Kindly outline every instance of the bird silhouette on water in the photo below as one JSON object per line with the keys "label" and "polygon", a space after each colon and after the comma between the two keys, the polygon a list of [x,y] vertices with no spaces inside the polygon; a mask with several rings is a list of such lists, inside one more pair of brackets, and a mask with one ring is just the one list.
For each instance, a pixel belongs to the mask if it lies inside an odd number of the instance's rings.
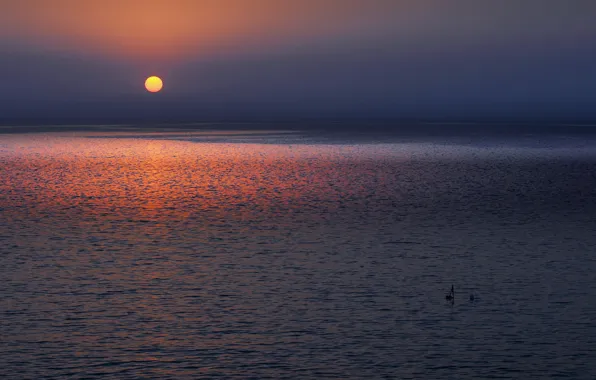
{"label": "bird silhouette on water", "polygon": [[454,290],[454,286],[452,284],[451,291],[445,296],[446,300],[453,302],[454,300],[455,294]]}

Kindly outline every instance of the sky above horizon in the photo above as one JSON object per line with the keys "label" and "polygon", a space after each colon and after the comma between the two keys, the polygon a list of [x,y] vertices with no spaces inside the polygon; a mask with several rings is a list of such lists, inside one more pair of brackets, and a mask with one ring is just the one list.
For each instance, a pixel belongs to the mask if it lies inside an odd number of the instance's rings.
{"label": "sky above horizon", "polygon": [[[517,114],[545,114],[596,115],[596,51],[592,48],[596,35],[596,2],[589,0],[450,0],[5,0],[0,0],[0,69],[3,75],[0,90],[0,111],[3,118],[86,117],[126,118],[147,117],[197,119],[213,117],[293,115],[300,117],[335,116],[382,117],[490,114],[505,116]],[[159,74],[166,84],[163,93],[149,96],[143,89],[144,78]]]}

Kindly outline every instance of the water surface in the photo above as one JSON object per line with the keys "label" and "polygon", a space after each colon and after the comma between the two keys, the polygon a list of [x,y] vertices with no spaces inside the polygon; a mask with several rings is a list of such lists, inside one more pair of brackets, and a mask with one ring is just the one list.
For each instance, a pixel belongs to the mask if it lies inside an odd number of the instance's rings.
{"label": "water surface", "polygon": [[[596,144],[571,138],[498,140],[382,141],[336,140],[291,132],[241,133],[60,133],[0,136],[0,375],[4,378],[301,378],[536,378],[560,377],[594,379],[596,373]],[[446,302],[444,295],[453,283],[456,291],[455,303]]]}

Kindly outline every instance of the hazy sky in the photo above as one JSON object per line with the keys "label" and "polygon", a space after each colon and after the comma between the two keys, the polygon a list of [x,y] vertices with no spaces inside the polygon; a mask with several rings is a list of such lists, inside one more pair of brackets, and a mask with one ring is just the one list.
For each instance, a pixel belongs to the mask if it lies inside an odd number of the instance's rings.
{"label": "hazy sky", "polygon": [[[0,113],[4,118],[35,117],[179,117],[199,120],[203,117],[250,116],[368,116],[455,115],[492,114],[496,115],[543,114],[596,115],[596,0],[120,0],[0,0]],[[164,92],[153,96],[144,92],[143,82],[148,75],[161,75],[166,85]]]}

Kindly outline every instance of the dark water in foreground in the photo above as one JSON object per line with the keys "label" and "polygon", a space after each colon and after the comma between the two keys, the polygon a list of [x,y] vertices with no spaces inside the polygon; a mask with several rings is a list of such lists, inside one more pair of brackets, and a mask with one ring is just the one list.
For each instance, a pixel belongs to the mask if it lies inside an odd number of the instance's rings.
{"label": "dark water in foreground", "polygon": [[[281,134],[264,137],[195,135],[105,136],[48,134],[0,136],[0,378],[299,378],[417,378],[458,379],[503,378],[538,379],[553,378],[596,379],[596,144],[559,140],[528,146],[528,142],[345,144]],[[453,306],[443,296],[453,283],[457,295]]]}

